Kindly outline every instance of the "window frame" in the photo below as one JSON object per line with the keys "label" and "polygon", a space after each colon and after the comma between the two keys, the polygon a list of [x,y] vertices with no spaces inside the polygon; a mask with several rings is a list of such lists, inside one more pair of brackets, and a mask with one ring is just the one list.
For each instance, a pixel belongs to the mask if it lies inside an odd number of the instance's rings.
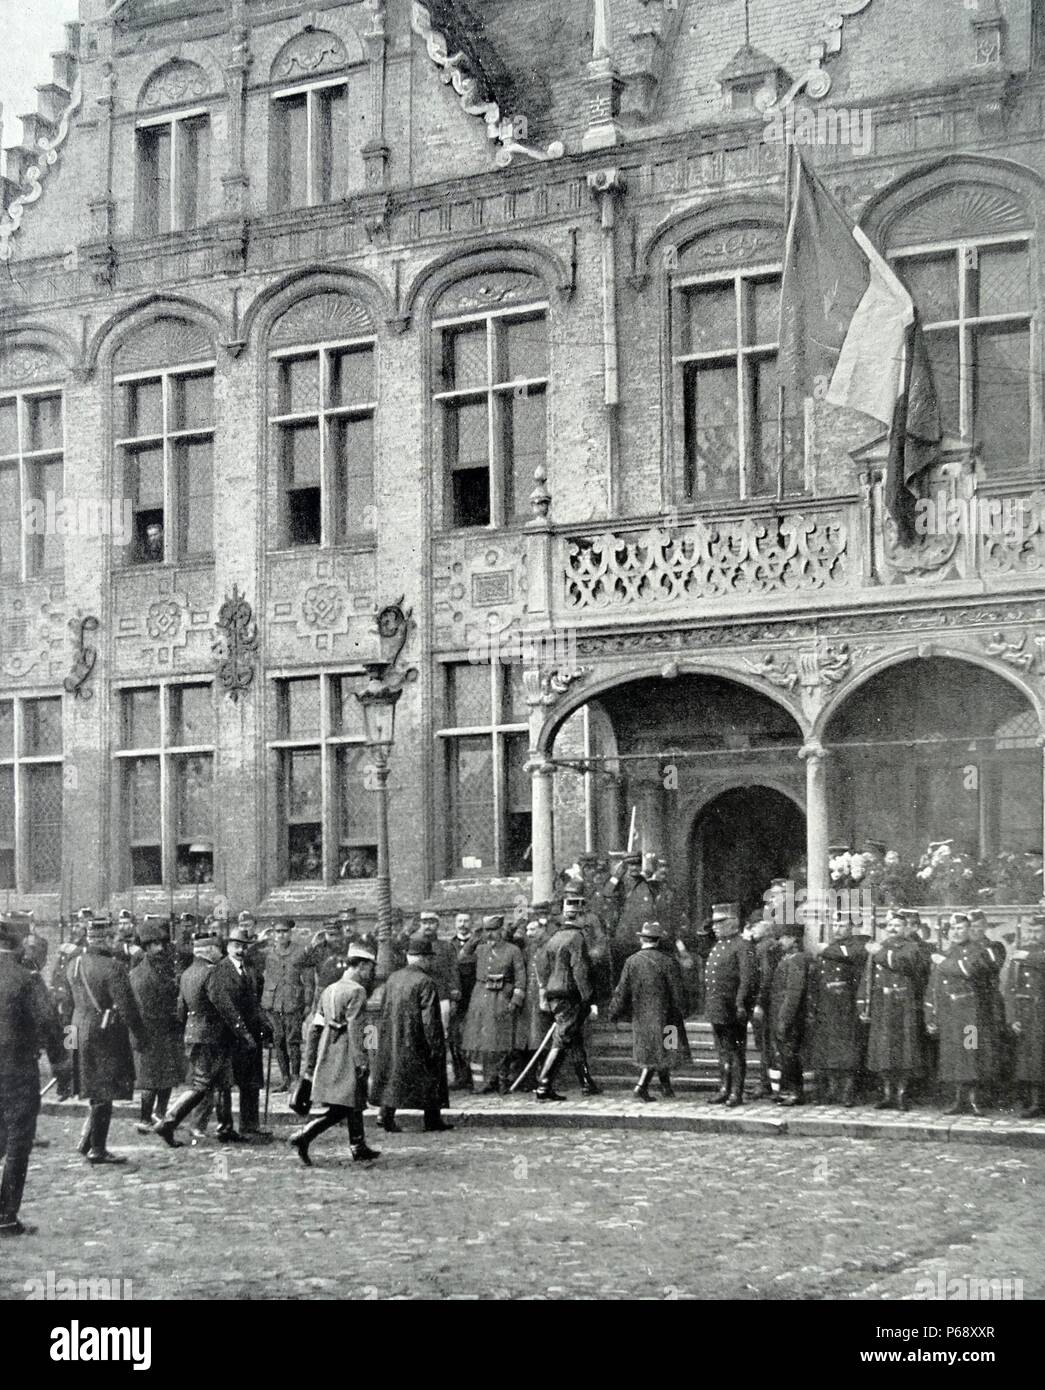
{"label": "window frame", "polygon": [[[745,342],[745,282],[775,279],[782,287],[783,265],[778,259],[732,267],[672,275],[668,286],[671,309],[669,349],[673,381],[678,403],[673,429],[677,434],[676,456],[682,466],[678,469],[679,491],[683,506],[728,507],[731,502],[760,503],[809,496],[809,477],[802,440],[802,416],[793,414],[797,463],[801,463],[803,485],[800,491],[751,492],[754,465],[752,421],[755,414],[754,374],[750,363],[769,359],[779,364],[780,338],[767,342]],[[695,469],[687,448],[687,403],[689,368],[732,364],[736,388],[738,452],[737,459],[737,497],[702,497],[696,487]],[[734,334],[732,350],[713,349],[691,352],[681,351],[687,310],[686,301],[694,290],[715,286],[732,286],[734,306]]]}
{"label": "window frame", "polygon": [[[521,515],[509,516],[507,504],[509,468],[505,453],[500,402],[506,395],[529,394],[534,387],[543,395],[545,410],[545,465],[548,457],[548,416],[553,379],[551,358],[550,303],[545,297],[529,302],[435,318],[431,326],[434,337],[431,398],[438,417],[437,441],[438,463],[442,479],[442,517],[444,529],[471,532],[502,529],[530,519]],[[461,524],[455,518],[452,492],[453,478],[448,446],[449,405],[484,401],[487,415],[487,465],[489,480],[489,522],[474,525]],[[497,378],[497,351],[500,341],[496,325],[505,321],[523,322],[530,319],[540,320],[545,328],[547,355],[547,374],[543,377],[522,377],[501,382]],[[441,390],[446,334],[483,323],[486,329],[486,377],[484,386]]]}
{"label": "window frame", "polygon": [[[188,674],[184,677],[155,680],[128,679],[115,682],[113,688],[118,730],[112,751],[112,758],[117,769],[116,782],[118,801],[117,828],[117,878],[122,891],[160,889],[171,891],[194,886],[177,881],[178,815],[176,774],[172,765],[176,758],[205,755],[211,758],[211,794],[213,803],[218,756],[218,702],[215,680]],[[160,773],[160,848],[161,878],[159,884],[133,884],[133,859],[130,838],[125,765],[147,758],[158,760]],[[177,727],[172,707],[174,689],[207,688],[210,692],[214,739],[210,744],[183,744],[172,741]],[[159,745],[123,748],[124,733],[125,696],[136,691],[159,691]],[[217,817],[212,803],[211,880],[207,886],[214,886],[217,870]]]}
{"label": "window frame", "polygon": [[[987,485],[1029,481],[1040,474],[1040,467],[1036,467],[1043,427],[1040,373],[1035,369],[1041,354],[1040,301],[1036,278],[1036,238],[1031,228],[1015,232],[951,237],[934,242],[903,244],[890,248],[886,258],[903,282],[902,268],[897,262],[934,259],[949,254],[958,273],[958,319],[918,320],[927,337],[938,331],[957,332],[959,353],[959,438],[965,444],[975,444],[974,400],[976,365],[972,339],[979,328],[1025,326],[1028,331],[1028,448],[1026,465],[991,468],[989,458],[984,481]],[[1020,246],[1026,248],[1028,265],[1028,310],[1024,313],[1014,312],[996,315],[970,315],[967,310],[970,293],[970,275],[979,275],[978,260],[980,251]],[[976,252],[977,266],[966,264],[969,251]]]}
{"label": "window frame", "polygon": [[[198,213],[202,204],[205,208],[207,190],[201,182],[197,182],[195,203],[197,214],[191,221],[186,215],[187,189],[183,167],[186,124],[199,121],[209,140],[211,132],[210,110],[203,106],[155,116],[137,118],[135,125],[135,148],[137,175],[136,228],[140,236],[169,235],[194,229],[204,224]],[[167,210],[169,226],[165,232],[162,228],[158,198],[148,199],[144,182],[144,159],[142,132],[155,130],[168,126],[170,143],[169,205]],[[154,212],[156,226],[150,225]]]}
{"label": "window frame", "polygon": [[286,195],[277,201],[273,196],[273,181],[271,173],[269,181],[270,211],[279,212],[293,211],[296,206],[315,207],[339,201],[329,185],[324,187],[325,178],[333,174],[329,169],[324,176],[321,121],[317,115],[316,93],[339,89],[348,90],[349,78],[347,74],[337,77],[325,78],[276,89],[269,94],[269,109],[272,120],[269,143],[270,167],[277,149],[276,122],[282,120],[282,113],[277,112],[275,104],[304,95],[306,99],[306,141],[305,162],[306,200],[305,205],[296,205],[291,201],[289,186]]}
{"label": "window frame", "polygon": [[[27,501],[38,496],[33,474],[39,464],[58,461],[62,471],[62,494],[64,498],[65,466],[67,450],[67,419],[65,393],[59,384],[47,386],[19,388],[0,391],[0,406],[14,400],[16,408],[17,452],[0,456],[0,467],[16,466],[18,479],[18,520],[20,540],[18,574],[10,578],[0,577],[0,582],[24,583],[47,574],[60,574],[64,568],[64,549],[61,536],[56,537],[59,553],[62,557],[60,563],[49,568],[45,567],[43,537],[30,535],[25,523],[25,510]],[[32,450],[25,447],[29,440],[26,400],[34,398],[52,398],[58,396],[61,412],[61,445],[59,449]]]}
{"label": "window frame", "polygon": [[[366,672],[363,666],[326,669],[319,670],[278,670],[268,674],[271,685],[271,729],[274,735],[266,741],[274,772],[274,829],[278,888],[293,888],[308,884],[326,888],[347,883],[373,884],[376,880],[376,861],[374,875],[358,879],[341,878],[341,848],[375,848],[375,862],[377,839],[359,839],[342,841],[338,757],[340,748],[368,748],[365,732],[344,734],[335,731],[334,700],[341,698],[339,686],[342,680],[366,680]],[[289,835],[287,753],[319,751],[320,757],[322,869],[319,878],[291,878]],[[303,680],[319,680],[320,721],[318,733],[299,737],[282,736],[285,688],[289,683]]]}
{"label": "window frame", "polygon": [[[8,892],[22,893],[61,892],[64,865],[61,843],[64,838],[64,772],[65,754],[64,701],[61,690],[42,690],[27,694],[13,693],[0,696],[0,703],[13,705],[11,757],[0,751],[0,768],[11,768],[14,794],[13,817],[13,887]],[[28,769],[37,766],[57,766],[62,768],[63,795],[60,827],[59,880],[53,883],[37,884],[32,881],[30,870],[30,852],[31,832],[29,817]],[[32,754],[23,752],[27,726],[26,706],[39,701],[58,699],[61,713],[62,751],[56,754]]]}
{"label": "window frame", "polygon": [[[512,666],[496,659],[487,663],[490,669],[489,697],[490,723],[475,725],[448,725],[435,729],[434,735],[439,753],[439,765],[444,804],[447,808],[445,843],[442,848],[443,879],[516,877],[532,872],[532,819],[531,824],[531,870],[514,870],[507,868],[509,797],[508,776],[509,760],[508,739],[525,735],[529,740],[529,720],[504,719],[500,714],[506,709]],[[454,798],[451,763],[453,743],[457,740],[484,736],[490,740],[493,789],[494,864],[476,869],[465,868],[454,861],[454,842],[457,832],[453,814]],[[438,664],[442,679],[441,710],[447,712],[449,701],[450,673],[454,668],[476,664],[460,659],[451,659]]]}
{"label": "window frame", "polygon": [[[195,376],[210,375],[213,390],[217,383],[216,360],[210,359],[195,363],[181,364],[116,374],[113,378],[116,418],[120,423],[114,431],[114,447],[119,459],[124,495],[129,497],[128,462],[143,446],[160,444],[163,455],[163,476],[164,552],[162,560],[137,559],[137,514],[141,511],[136,498],[131,502],[134,530],[127,565],[135,569],[161,564],[212,563],[215,552],[213,500],[216,486],[215,451],[217,428],[216,411],[212,408],[210,426],[181,429],[172,428],[174,392],[172,382]],[[175,452],[177,444],[209,440],[211,451],[211,514],[210,549],[193,554],[184,553],[182,539],[185,500],[179,480]],[[162,433],[148,433],[132,436],[121,433],[129,425],[126,406],[127,396],[122,388],[132,384],[157,380],[161,382]]]}
{"label": "window frame", "polygon": [[[372,545],[377,525],[338,537],[336,451],[327,445],[331,422],[341,419],[370,420],[372,436],[371,473],[372,495],[376,487],[377,469],[376,427],[379,391],[377,337],[368,335],[274,348],[269,350],[266,406],[270,454],[275,466],[277,490],[275,549],[290,551],[325,549],[361,542]],[[282,446],[283,430],[287,425],[317,423],[319,446],[320,535],[318,544],[290,541],[287,502],[288,487]],[[273,413],[268,408],[281,388],[278,378],[283,361],[319,356],[319,402],[316,410]],[[367,349],[371,356],[372,400],[344,406],[330,406],[331,361],[340,352]],[[375,502],[373,494],[370,505],[373,513]]]}

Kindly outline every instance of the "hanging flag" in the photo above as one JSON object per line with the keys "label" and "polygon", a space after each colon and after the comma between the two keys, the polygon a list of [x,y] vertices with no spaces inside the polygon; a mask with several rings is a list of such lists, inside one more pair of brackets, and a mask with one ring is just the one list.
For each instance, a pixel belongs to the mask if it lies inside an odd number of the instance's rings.
{"label": "hanging flag", "polygon": [[910,294],[861,229],[855,226],[807,164],[804,154],[794,147],[795,162],[781,301],[780,350],[781,380],[790,381],[801,396],[825,400],[830,405],[862,412],[881,422],[889,432],[889,455],[885,488],[886,506],[904,543],[914,541],[914,510],[921,473],[935,461],[941,436],[938,404],[924,341]]}

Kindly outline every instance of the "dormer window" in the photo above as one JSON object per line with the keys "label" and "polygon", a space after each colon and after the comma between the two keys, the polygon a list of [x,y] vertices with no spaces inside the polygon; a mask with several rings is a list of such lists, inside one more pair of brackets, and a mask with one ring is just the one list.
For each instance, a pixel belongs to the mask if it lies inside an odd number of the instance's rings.
{"label": "dormer window", "polygon": [[206,193],[209,176],[210,127],[207,111],[201,107],[173,114],[139,119],[137,126],[138,185],[137,208],[138,232],[143,235],[156,235],[189,230],[202,224],[206,217]]}
{"label": "dormer window", "polygon": [[721,89],[725,110],[740,112],[760,112],[776,102],[782,91],[786,90],[790,80],[788,76],[775,60],[748,44],[744,44],[717,79]]}

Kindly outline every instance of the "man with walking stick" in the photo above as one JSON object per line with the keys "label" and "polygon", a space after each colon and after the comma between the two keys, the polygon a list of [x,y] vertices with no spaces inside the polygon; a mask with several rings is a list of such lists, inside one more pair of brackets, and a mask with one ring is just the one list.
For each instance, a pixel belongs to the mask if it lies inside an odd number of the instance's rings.
{"label": "man with walking stick", "polygon": [[591,1074],[584,1046],[583,1027],[593,1009],[594,988],[587,945],[579,923],[578,899],[570,897],[564,903],[562,924],[536,956],[535,969],[544,1005],[554,1018],[551,1043],[537,1082],[535,1099],[542,1102],[566,1099],[554,1091],[553,1082],[567,1050],[572,1054],[582,1095],[593,1096],[601,1093]]}

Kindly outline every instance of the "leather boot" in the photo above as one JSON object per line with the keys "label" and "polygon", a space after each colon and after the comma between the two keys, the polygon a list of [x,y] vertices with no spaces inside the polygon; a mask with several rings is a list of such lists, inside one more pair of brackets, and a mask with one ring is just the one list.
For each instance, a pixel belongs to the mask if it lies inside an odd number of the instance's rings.
{"label": "leather boot", "polygon": [[743,1090],[744,1080],[744,1070],[742,1066],[737,1066],[733,1073],[733,1083],[730,1094],[725,1103],[728,1108],[735,1108],[743,1104],[744,1100]]}
{"label": "leather boot", "polygon": [[855,1104],[855,1076],[851,1073],[846,1073],[844,1079],[841,1090],[842,1088],[841,1102],[844,1108],[853,1108]]}
{"label": "leather boot", "polygon": [[575,1068],[582,1095],[588,1097],[600,1096],[603,1092],[592,1076],[586,1056],[582,1053],[575,1063]]}
{"label": "leather boot", "polygon": [[896,1108],[900,1111],[906,1112],[910,1110],[910,1103],[908,1099],[908,1084],[906,1079],[899,1082],[897,1089],[896,1100]]}
{"label": "leather boot", "polygon": [[970,1087],[968,1093],[968,1101],[970,1112],[975,1116],[982,1116],[984,1113],[984,1107],[978,1102],[977,1091],[975,1087]]}
{"label": "leather boot", "polygon": [[566,1097],[554,1091],[553,1083],[563,1057],[563,1051],[561,1047],[553,1046],[550,1050],[541,1069],[534,1095],[536,1101],[564,1101]]}
{"label": "leather boot", "polygon": [[874,1109],[888,1109],[895,1108],[895,1102],[893,1098],[893,1089],[891,1080],[885,1079],[883,1082],[883,1093],[881,1098],[876,1103]]}
{"label": "leather boot", "polygon": [[666,1099],[676,1099],[676,1094],[673,1089],[671,1081],[670,1071],[666,1069],[660,1069],[658,1073],[659,1084],[662,1096]]}
{"label": "leather boot", "polygon": [[654,1098],[649,1094],[649,1088],[653,1075],[653,1070],[650,1068],[644,1068],[641,1073],[639,1081],[633,1092],[635,1098],[640,1101],[648,1103],[653,1101]]}
{"label": "leather boot", "polygon": [[723,1104],[728,1101],[731,1089],[732,1075],[732,1068],[727,1064],[720,1063],[720,1087],[716,1095],[708,1099],[708,1104]]}
{"label": "leather boot", "polygon": [[77,1150],[83,1157],[87,1157],[91,1146],[91,1129],[92,1123],[90,1113],[84,1123],[77,1146]]}
{"label": "leather boot", "polygon": [[946,1116],[954,1116],[964,1114],[964,1103],[963,1086],[959,1083],[956,1087],[955,1098],[953,1104],[942,1112]]}
{"label": "leather boot", "polygon": [[382,1107],[380,1110],[379,1121],[380,1126],[388,1133],[402,1133],[401,1128],[397,1122],[395,1116],[395,1109],[391,1107]]}

